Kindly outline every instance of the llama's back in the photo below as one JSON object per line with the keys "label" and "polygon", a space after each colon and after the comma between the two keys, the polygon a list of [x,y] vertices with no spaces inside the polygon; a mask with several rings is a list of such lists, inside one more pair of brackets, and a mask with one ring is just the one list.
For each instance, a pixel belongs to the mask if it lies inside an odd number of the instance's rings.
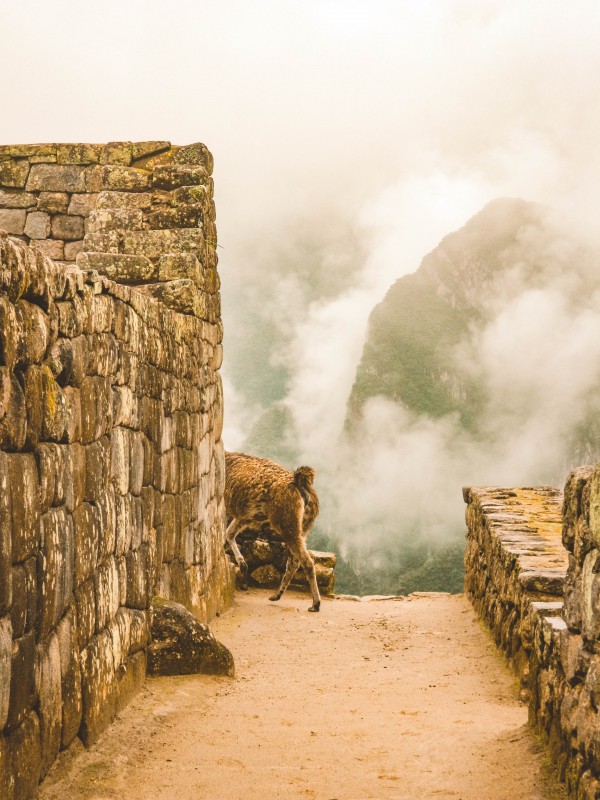
{"label": "llama's back", "polygon": [[225,502],[228,516],[235,517],[244,516],[252,511],[252,507],[262,504],[268,503],[274,487],[286,483],[293,483],[293,473],[270,460],[235,452],[226,452],[225,457],[226,469]]}
{"label": "llama's back", "polygon": [[226,474],[225,501],[228,517],[250,517],[265,512],[271,518],[275,505],[281,513],[285,506],[291,513],[290,502],[296,507],[295,497],[302,498],[304,507],[302,528],[305,535],[310,530],[319,510],[318,498],[313,486],[314,470],[309,467],[300,467],[294,473],[271,460],[234,452],[226,452]]}

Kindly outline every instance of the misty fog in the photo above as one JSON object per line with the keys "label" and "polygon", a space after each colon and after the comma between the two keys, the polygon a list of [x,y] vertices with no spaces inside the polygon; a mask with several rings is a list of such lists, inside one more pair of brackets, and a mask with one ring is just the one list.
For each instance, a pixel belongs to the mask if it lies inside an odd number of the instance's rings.
{"label": "misty fog", "polygon": [[[205,141],[213,153],[225,339],[225,447],[247,448],[295,466],[303,461],[316,466],[323,509],[313,543],[335,546],[345,554],[367,549],[371,562],[393,561],[401,551],[423,561],[422,541],[456,544],[455,567],[462,544],[462,484],[563,482],[579,430],[596,411],[600,303],[592,276],[598,272],[598,212],[600,196],[600,5],[594,0],[558,4],[540,0],[271,0],[172,1],[168,14],[158,0],[106,0],[102,7],[65,0],[27,6],[0,0],[0,23],[7,32],[0,57],[2,74],[19,76],[0,85],[3,142],[147,140]],[[554,211],[544,243],[523,241],[508,253],[505,281],[490,294],[488,323],[473,328],[451,355],[452,364],[468,369],[487,395],[479,423],[486,436],[466,435],[454,417],[428,418],[381,397],[365,404],[360,434],[350,439],[344,429],[346,406],[363,350],[369,315],[397,279],[415,271],[426,254],[495,197],[518,197],[545,204]],[[529,254],[550,246],[555,271],[537,285],[524,268]]]}

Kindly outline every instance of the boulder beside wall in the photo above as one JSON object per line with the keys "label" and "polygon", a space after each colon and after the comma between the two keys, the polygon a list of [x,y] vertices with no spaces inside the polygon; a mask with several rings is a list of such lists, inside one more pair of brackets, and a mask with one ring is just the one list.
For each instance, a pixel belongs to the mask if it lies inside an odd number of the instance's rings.
{"label": "boulder beside wall", "polygon": [[154,598],[152,604],[153,617],[151,631],[152,641],[148,650],[148,674],[155,676],[162,675],[175,675],[199,673],[234,676],[234,660],[230,651],[222,644],[215,639],[208,626],[200,622],[181,604],[161,598]]}

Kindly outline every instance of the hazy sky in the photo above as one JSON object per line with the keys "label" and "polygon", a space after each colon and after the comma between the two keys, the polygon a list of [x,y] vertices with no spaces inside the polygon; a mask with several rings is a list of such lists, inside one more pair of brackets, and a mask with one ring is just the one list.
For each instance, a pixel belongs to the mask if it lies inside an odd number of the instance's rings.
{"label": "hazy sky", "polygon": [[[336,444],[370,311],[397,277],[415,270],[424,254],[496,196],[518,196],[555,205],[575,237],[600,237],[600,2],[593,0],[175,0],[57,0],[0,1],[1,143],[167,139],[178,145],[203,140],[215,155],[216,197],[225,326],[226,447],[239,447],[260,410],[256,392],[275,375],[286,383],[281,396],[302,436],[302,456],[317,465]],[[414,503],[412,480],[423,489],[434,481],[444,488],[441,508],[460,492],[436,477],[453,473],[448,444],[455,429],[423,422],[414,430],[398,410],[374,408],[382,446],[373,457],[373,473],[390,475],[380,489],[387,498],[405,480],[407,503]],[[497,362],[495,344],[514,329],[514,319],[532,319],[526,303],[483,337],[481,358]],[[538,341],[549,342],[547,316],[561,314],[561,302],[546,294],[534,317],[540,322]],[[542,373],[554,377],[552,352],[544,353]],[[591,330],[585,344],[596,340],[594,309]],[[562,361],[568,366],[572,359],[565,344]],[[402,509],[392,507],[388,519],[396,519]]]}
{"label": "hazy sky", "polygon": [[310,205],[327,209],[334,203],[338,213],[355,214],[406,175],[421,176],[441,171],[454,180],[486,180],[509,192],[581,192],[584,172],[592,185],[599,179],[600,49],[600,4],[594,0],[360,0],[172,0],[168,3],[151,0],[36,0],[26,3],[0,0],[1,141],[102,141],[120,139],[168,139],[176,143],[204,140],[214,153],[223,247],[254,226],[269,235],[277,224]]}

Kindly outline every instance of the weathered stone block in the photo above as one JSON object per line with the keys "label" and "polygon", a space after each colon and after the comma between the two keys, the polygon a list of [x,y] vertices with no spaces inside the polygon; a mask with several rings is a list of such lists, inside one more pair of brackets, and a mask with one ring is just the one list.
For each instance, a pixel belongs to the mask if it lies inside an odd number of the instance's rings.
{"label": "weathered stone block", "polygon": [[38,648],[38,656],[39,664],[37,672],[39,701],[38,708],[40,728],[41,756],[41,777],[45,776],[59,751],[61,743],[62,715],[61,669],[58,636],[53,632]]}
{"label": "weathered stone block", "polygon": [[99,514],[97,508],[89,503],[84,503],[73,511],[73,516],[75,539],[75,585],[79,586],[92,575],[97,563],[99,540]]}
{"label": "weathered stone block", "polygon": [[232,654],[226,647],[216,640],[207,625],[202,624],[181,604],[155,597],[153,604],[153,612],[151,633],[152,642],[148,650],[148,673],[154,675],[168,675],[201,673],[234,676],[234,662]]}
{"label": "weathered stone block", "polygon": [[12,775],[14,783],[14,800],[29,800],[36,796],[38,783],[41,775],[41,753],[39,719],[33,710],[24,720],[22,724],[8,737]]}
{"label": "weathered stone block", "polygon": [[103,146],[99,161],[102,164],[129,165],[133,157],[133,142],[111,142]]}
{"label": "weathered stone block", "polygon": [[35,366],[31,366],[23,372],[23,391],[27,417],[26,442],[28,446],[32,448],[36,446],[42,434],[42,429],[44,410],[44,372],[42,368]]}
{"label": "weathered stone block", "polygon": [[110,468],[110,441],[108,436],[105,436],[100,439],[90,444],[85,447],[85,454],[86,462],[84,500],[88,502],[97,503],[99,499],[103,496],[109,484]]}
{"label": "weathered stone block", "polygon": [[61,680],[62,714],[61,741],[61,747],[65,748],[73,741],[79,729],[82,715],[81,672],[77,635],[74,610],[72,608],[60,622],[57,628],[57,634],[59,645]]}
{"label": "weathered stone block", "polygon": [[0,733],[0,797],[4,800],[14,800],[14,779],[10,754],[8,739]]}
{"label": "weathered stone block", "polygon": [[0,208],[23,209],[35,207],[37,203],[37,195],[13,189],[0,189]]}
{"label": "weathered stone block", "polygon": [[27,191],[41,190],[46,191],[71,192],[85,192],[85,171],[79,166],[52,164],[34,164],[30,169],[26,185]]}
{"label": "weathered stone block", "polygon": [[[11,567],[12,561],[11,502],[7,466],[7,456],[0,451],[0,618],[10,610],[12,599],[12,574]],[[0,722],[0,731],[3,726]]]}
{"label": "weathered stone block", "polygon": [[29,144],[0,145],[0,157],[27,158],[32,163],[36,163],[39,161],[46,161],[51,162],[56,160],[56,144],[50,143],[33,143]]}
{"label": "weathered stone block", "polygon": [[40,541],[40,499],[38,474],[34,456],[30,452],[21,454],[10,454],[7,458],[7,470],[11,496],[13,544],[12,551],[13,563],[21,562],[35,553]]}
{"label": "weathered stone block", "polygon": [[155,167],[152,174],[152,184],[154,188],[170,190],[185,186],[201,185],[205,184],[209,176],[204,166],[200,165],[194,165],[171,164],[167,165],[160,165]]}
{"label": "weathered stone block", "polygon": [[34,363],[40,363],[44,358],[47,350],[52,343],[53,333],[49,318],[39,306],[24,300],[19,300],[15,306],[16,321],[19,331],[16,341],[16,363],[24,365]]}
{"label": "weathered stone block", "polygon": [[582,632],[585,639],[592,641],[600,638],[600,550],[592,550],[585,558],[581,574],[582,608]]}
{"label": "weathered stone block", "polygon": [[96,616],[96,609],[95,588],[93,579],[90,579],[76,589],[75,596],[77,626],[78,640],[78,647],[80,651],[88,644],[95,632]]}
{"label": "weathered stone block", "polygon": [[261,587],[277,587],[281,581],[282,573],[271,564],[265,564],[252,572],[250,577],[255,584]]}
{"label": "weathered stone block", "polygon": [[197,256],[191,253],[184,253],[176,255],[168,254],[159,257],[157,280],[162,281],[169,281],[181,279],[190,279],[199,286],[202,281],[202,266]]}
{"label": "weathered stone block", "polygon": [[37,623],[38,639],[43,639],[56,624],[71,603],[74,589],[75,543],[73,519],[63,506],[51,509],[41,517],[42,548],[38,561],[38,571],[40,586],[39,611]]}
{"label": "weathered stone block", "polygon": [[56,487],[56,495],[62,495],[65,508],[71,512],[82,503],[85,492],[87,471],[86,456],[86,448],[76,443],[71,445],[62,447],[63,465],[62,476],[58,476]]}
{"label": "weathered stone block", "polygon": [[83,241],[65,242],[64,249],[64,261],[75,261],[80,253],[84,251],[84,246]]}
{"label": "weathered stone block", "polygon": [[123,428],[116,428],[111,431],[110,470],[111,478],[116,492],[121,495],[125,495],[128,491],[129,487],[130,454],[129,431]]}
{"label": "weathered stone block", "polygon": [[65,432],[67,409],[63,391],[54,378],[49,367],[44,365],[41,370],[43,389],[43,398],[42,435],[44,439],[57,442],[62,440]]}
{"label": "weathered stone block", "polygon": [[130,549],[132,540],[132,526],[131,499],[129,495],[125,495],[115,494],[115,552],[117,556],[123,555]]}
{"label": "weathered stone block", "polygon": [[97,193],[85,193],[81,194],[72,194],[67,211],[69,215],[87,217],[96,206],[99,196]]}
{"label": "weathered stone block", "polygon": [[139,402],[137,397],[128,386],[113,387],[112,397],[113,421],[114,426],[124,426],[132,428],[138,428],[140,424],[139,415]]}
{"label": "weathered stone block", "polygon": [[56,214],[52,219],[51,229],[53,238],[67,240],[82,240],[85,234],[83,217],[63,214]]}
{"label": "weathered stone block", "polygon": [[104,167],[102,177],[102,189],[107,190],[130,191],[144,191],[150,187],[151,179],[151,173],[145,170],[138,169],[133,167],[116,165],[109,165]]}
{"label": "weathered stone block", "polygon": [[199,165],[203,167],[208,175],[212,174],[214,164],[212,155],[206,146],[202,143],[196,143],[180,147],[174,149],[173,162],[177,164],[184,164]]}
{"label": "weathered stone block", "polygon": [[138,550],[128,552],[125,556],[127,572],[127,606],[131,608],[144,609],[149,609],[153,590],[152,579],[154,571],[153,553],[150,544],[142,544]]}
{"label": "weathered stone block", "polygon": [[143,218],[142,211],[137,208],[119,208],[117,209],[97,209],[90,213],[88,231],[91,233],[122,230],[141,230],[143,226]]}
{"label": "weathered stone block", "polygon": [[58,144],[56,152],[58,164],[78,164],[83,165],[97,163],[104,148],[100,145],[88,144],[77,144]]}
{"label": "weathered stone block", "polygon": [[0,209],[0,228],[5,230],[8,234],[20,235],[24,233],[27,212],[23,209]]}
{"label": "weathered stone block", "polygon": [[132,143],[132,158],[135,160],[141,158],[150,156],[171,149],[171,143],[167,141],[147,141],[145,142],[136,142]]}
{"label": "weathered stone block", "polygon": [[8,719],[10,695],[12,653],[12,635],[13,631],[11,621],[9,617],[0,618],[0,731],[4,729]]}
{"label": "weathered stone block", "polygon": [[157,284],[150,284],[143,287],[143,291],[151,295],[171,309],[184,314],[189,314],[201,319],[207,317],[206,295],[198,289],[194,281],[189,279],[180,279]]}
{"label": "weathered stone block", "polygon": [[190,206],[175,207],[164,206],[145,214],[144,221],[149,229],[177,229],[202,227],[204,220],[204,213],[201,206]]}
{"label": "weathered stone block", "polygon": [[21,188],[25,187],[30,170],[30,163],[26,160],[10,160],[8,161],[0,161],[0,185],[6,187]]}
{"label": "weathered stone block", "polygon": [[[0,355],[1,363],[5,365],[12,370],[16,364],[20,347],[20,341],[22,333],[18,323],[14,303],[10,301],[7,297],[0,297]],[[3,393],[2,400],[5,408],[8,401],[6,398],[6,386],[9,379],[8,373],[3,372]]]}
{"label": "weathered stone block", "polygon": [[100,273],[111,279],[120,283],[137,284],[155,280],[157,275],[157,268],[149,259],[142,255],[129,255],[106,253],[94,253],[84,252],[78,257],[77,264],[80,269],[95,269]]}
{"label": "weathered stone block", "polygon": [[40,192],[37,202],[37,207],[38,211],[44,211],[53,214],[66,212],[69,204],[69,195],[65,192]]}
{"label": "weathered stone block", "polygon": [[37,622],[38,610],[38,594],[37,561],[35,555],[22,564],[14,566],[11,571],[13,588],[13,602],[11,612],[11,619],[14,638],[19,638],[33,630]]}
{"label": "weathered stone block", "polygon": [[151,208],[152,204],[152,193],[148,192],[136,192],[104,191],[99,194],[96,208],[99,210],[113,209],[114,210],[130,210]]}
{"label": "weathered stone block", "polygon": [[87,377],[82,382],[80,391],[82,422],[82,443],[88,443],[100,437],[103,433],[111,428],[112,422],[112,395],[109,380],[101,377]]}
{"label": "weathered stone block", "polygon": [[89,746],[96,742],[100,734],[112,720],[115,714],[115,665],[113,647],[113,640],[108,631],[104,631],[94,637],[82,653],[82,703],[83,711],[80,735],[85,745]]}
{"label": "weathered stone block", "polygon": [[95,573],[96,613],[96,631],[99,632],[114,618],[119,608],[119,579],[117,566],[114,556],[109,556],[106,561],[99,566]]}
{"label": "weathered stone block", "polygon": [[[179,231],[165,230],[156,230],[123,232],[117,246],[124,254],[143,255],[151,259],[157,259],[162,255],[184,253],[201,253],[204,247],[204,241],[201,230],[195,229],[187,229]],[[110,236],[110,234],[94,234],[89,236],[92,245],[97,237],[103,237]],[[108,248],[97,247],[100,251]],[[87,246],[88,251],[95,248]]]}
{"label": "weathered stone block", "polygon": [[147,658],[145,652],[139,652],[128,658],[125,663],[120,666],[117,675],[116,706],[117,713],[121,711],[142,688],[145,681],[147,669]]}
{"label": "weathered stone block", "polygon": [[591,474],[588,478],[589,484],[589,500],[590,504],[589,513],[589,524],[593,545],[596,547],[600,546],[600,467],[596,466],[593,470]]}
{"label": "weathered stone block", "polygon": [[[26,442],[27,416],[24,395],[16,376],[4,368],[0,368],[0,449],[7,451],[22,450]],[[0,341],[2,336],[0,331]]]}
{"label": "weathered stone block", "polygon": [[96,501],[100,515],[100,530],[99,553],[99,559],[103,560],[109,555],[115,553],[116,541],[116,498],[113,485],[109,485],[102,494]]}
{"label": "weathered stone block", "polygon": [[43,255],[55,260],[63,260],[64,256],[64,244],[62,241],[49,239],[43,240],[37,240],[37,239],[31,242]]}
{"label": "weathered stone block", "polygon": [[67,442],[71,443],[80,441],[82,432],[80,391],[76,388],[71,386],[66,386],[63,390],[63,395],[65,403],[65,437]]}
{"label": "weathered stone block", "polygon": [[61,337],[52,347],[49,359],[49,364],[59,384],[65,387],[69,384],[76,387],[80,386],[87,372],[88,349],[85,335],[80,335],[73,339]]}
{"label": "weathered stone block", "polygon": [[135,496],[139,496],[142,490],[144,475],[144,462],[145,450],[143,442],[143,434],[140,432],[134,432],[130,437],[129,477],[129,491]]}
{"label": "weathered stone block", "polygon": [[11,666],[10,697],[7,725],[13,730],[23,722],[25,718],[33,708],[38,698],[35,678],[36,660],[35,634],[31,631],[13,642]]}

